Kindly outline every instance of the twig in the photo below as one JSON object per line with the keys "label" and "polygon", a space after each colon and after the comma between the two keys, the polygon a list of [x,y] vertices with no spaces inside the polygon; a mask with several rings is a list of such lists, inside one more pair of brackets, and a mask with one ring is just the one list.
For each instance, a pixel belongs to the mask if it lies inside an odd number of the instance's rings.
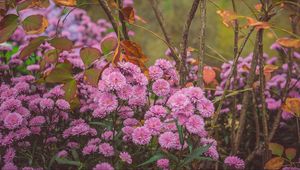
{"label": "twig", "polygon": [[254,120],[255,124],[255,130],[256,134],[255,147],[256,149],[259,145],[260,139],[260,127],[259,123],[258,110],[259,110],[257,100],[256,102],[256,97],[254,91],[252,91],[252,96],[253,104],[255,107],[253,111]]}
{"label": "twig", "polygon": [[253,26],[250,31],[248,33],[244,40],[244,41],[241,46],[238,53],[235,57],[231,68],[230,73],[226,81],[224,91],[221,97],[221,99],[217,109],[215,113],[215,115],[213,121],[213,126],[217,122],[219,114],[221,110],[222,106],[223,105],[226,94],[229,89],[230,83],[233,76],[233,75],[238,63],[238,60],[243,50],[249,39],[255,28]]}
{"label": "twig", "polygon": [[[239,126],[235,140],[233,149],[232,153],[236,154],[240,144],[242,134],[243,134],[245,126],[246,118],[246,114],[250,100],[249,96],[249,92],[245,92],[243,95],[242,102],[242,107],[239,120]],[[257,65],[257,61],[259,53],[258,46],[260,34],[259,35],[259,31],[256,36],[256,40],[254,49],[253,56],[251,63],[251,67],[250,71],[249,76],[247,79],[247,83],[245,88],[251,88],[255,78],[255,73]]]}
{"label": "twig", "polygon": [[154,12],[157,20],[162,31],[165,38],[165,39],[170,46],[169,48],[172,54],[172,56],[175,61],[178,68],[180,68],[181,61],[179,57],[177,56],[173,45],[170,37],[166,29],[166,25],[162,14],[158,7],[158,5],[157,0],[149,0],[149,1]]}
{"label": "twig", "polygon": [[[123,18],[122,15],[123,15],[121,10],[117,10],[119,11],[119,16],[121,24],[123,36],[124,36],[125,40],[129,40],[128,30],[127,29],[126,24],[122,18]],[[123,5],[122,0],[117,0],[118,4],[118,8],[121,9],[123,8]]]}
{"label": "twig", "polygon": [[107,16],[112,25],[113,28],[116,34],[118,35],[119,29],[118,25],[113,16],[111,10],[108,5],[106,0],[98,0],[99,3]]}
{"label": "twig", "polygon": [[185,76],[187,71],[187,68],[185,67],[187,56],[187,54],[188,38],[190,26],[194,17],[196,12],[199,5],[200,0],[194,0],[194,1],[187,17],[184,27],[182,35],[181,49],[181,53],[182,63],[180,71],[181,75],[180,77],[181,79],[181,84],[184,84],[185,80]]}
{"label": "twig", "polygon": [[[259,68],[260,76],[259,74],[260,90],[261,106],[261,110],[262,124],[263,130],[264,144],[265,154],[268,158],[267,147],[268,148],[269,143],[268,136],[268,132],[267,113],[265,91],[265,80],[264,67],[263,48],[263,29],[261,29],[258,31],[259,37],[258,45],[259,57]],[[269,158],[265,159],[265,160],[269,160],[267,159]]]}
{"label": "twig", "polygon": [[200,6],[199,4],[201,13],[200,16],[200,28],[199,43],[200,41],[199,52],[198,60],[199,62],[198,79],[199,83],[198,81],[200,87],[203,88],[204,85],[203,80],[203,73],[205,53],[205,38],[206,20],[206,0],[200,0]]}
{"label": "twig", "polygon": [[[231,138],[231,144],[233,148],[235,136],[236,113],[237,111],[236,104],[237,106],[237,100],[236,96],[233,96],[233,102],[231,110],[232,114],[232,121]],[[238,21],[236,18],[234,21],[234,48],[233,53],[234,51],[234,56],[237,56],[238,52],[238,46],[239,30],[239,26]],[[237,65],[235,65],[233,76],[233,88],[231,89],[235,90],[238,86],[237,75]],[[237,13],[236,5],[235,4],[235,0],[232,0],[232,4],[234,13]]]}

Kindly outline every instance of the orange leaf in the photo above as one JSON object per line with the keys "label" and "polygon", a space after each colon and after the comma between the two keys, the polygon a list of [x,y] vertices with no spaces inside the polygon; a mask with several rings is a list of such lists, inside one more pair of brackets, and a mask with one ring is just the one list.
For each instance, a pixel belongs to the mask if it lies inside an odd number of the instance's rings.
{"label": "orange leaf", "polygon": [[135,22],[135,13],[132,7],[124,7],[126,8],[122,8],[122,19],[127,21],[127,22],[131,23],[131,24]]}
{"label": "orange leaf", "polygon": [[265,22],[261,22],[254,19],[250,17],[247,17],[248,24],[249,26],[253,26],[257,28],[258,29],[269,29],[270,27],[269,23]]}
{"label": "orange leaf", "polygon": [[26,18],[22,21],[22,25],[24,29],[27,34],[39,34],[43,33],[48,26],[48,20],[42,15],[32,15]]}
{"label": "orange leaf", "polygon": [[285,109],[291,112],[292,113],[293,113],[298,117],[300,117],[300,98],[287,98],[285,104],[284,109]]}
{"label": "orange leaf", "polygon": [[262,7],[262,5],[263,4],[259,3],[255,5],[255,9],[258,11],[261,11]]}
{"label": "orange leaf", "polygon": [[273,72],[278,69],[278,66],[272,65],[270,64],[268,64],[264,66],[264,74],[272,73]]}
{"label": "orange leaf", "polygon": [[277,40],[277,44],[278,42],[281,46],[289,48],[299,48],[300,46],[300,39],[288,38],[281,38]]}
{"label": "orange leaf", "polygon": [[77,4],[76,0],[54,0],[54,1],[57,5],[68,6],[72,6],[70,7],[75,6],[77,5]]}
{"label": "orange leaf", "polygon": [[222,17],[223,23],[226,27],[228,27],[232,26],[232,21],[238,18],[238,17],[233,11],[225,10],[218,10],[217,13],[218,14]]}
{"label": "orange leaf", "polygon": [[113,9],[117,9],[118,7],[117,3],[113,0],[107,0],[107,2],[110,8]]}
{"label": "orange leaf", "polygon": [[139,44],[136,43],[132,41],[127,40],[123,40],[122,42],[121,40],[121,48],[122,48],[124,53],[128,58],[129,60],[133,59],[131,60],[137,59],[141,61],[142,62],[146,62],[148,59],[147,55],[146,57],[142,50]]}
{"label": "orange leaf", "polygon": [[203,79],[206,84],[210,84],[211,83],[215,80],[216,76],[216,74],[213,68],[209,66],[205,66],[203,70]]}
{"label": "orange leaf", "polygon": [[283,158],[279,157],[275,157],[271,159],[265,164],[264,169],[271,170],[276,170],[280,169],[283,165],[284,161]]}

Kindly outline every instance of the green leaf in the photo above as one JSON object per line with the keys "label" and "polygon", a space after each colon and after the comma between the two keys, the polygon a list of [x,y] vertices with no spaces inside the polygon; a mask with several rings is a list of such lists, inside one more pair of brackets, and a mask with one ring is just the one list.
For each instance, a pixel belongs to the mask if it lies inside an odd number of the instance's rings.
{"label": "green leaf", "polygon": [[110,131],[112,129],[111,124],[102,122],[89,122],[89,124],[93,125],[97,125],[102,127],[105,128],[109,129]]}
{"label": "green leaf", "polygon": [[100,44],[101,48],[103,54],[105,55],[109,53],[114,50],[117,46],[118,42],[117,38],[114,36],[106,36],[108,37],[104,37]]}
{"label": "green leaf", "polygon": [[179,134],[179,137],[181,146],[185,145],[184,144],[184,139],[183,130],[182,126],[178,124],[178,120],[176,120],[176,124],[177,130]]}
{"label": "green leaf", "polygon": [[76,150],[74,149],[71,150],[71,151],[73,158],[77,161],[81,160],[79,158],[79,156]]}
{"label": "green leaf", "polygon": [[189,163],[193,161],[194,160],[200,159],[201,155],[208,150],[211,146],[212,145],[209,145],[200,147],[197,148],[184,159],[182,165],[181,163],[181,167],[184,166]]}
{"label": "green leaf", "polygon": [[138,166],[138,167],[146,165],[154,162],[164,157],[164,155],[162,153],[158,153],[156,154],[149,159],[143,163],[139,165]]}
{"label": "green leaf", "polygon": [[91,85],[95,87],[99,86],[98,85],[99,78],[102,71],[102,70],[97,69],[93,68],[89,69],[84,71],[84,81],[88,83],[87,84]]}
{"label": "green leaf", "polygon": [[50,46],[52,46],[56,48],[56,49],[65,50],[67,51],[72,49],[73,47],[73,42],[67,38],[61,37],[57,37],[55,38],[54,38],[48,42],[52,45]]}
{"label": "green leaf", "polygon": [[65,97],[64,95],[65,100],[69,102],[71,107],[71,109],[75,109],[79,107],[80,103],[80,102],[77,96],[78,91],[77,87],[77,83],[76,80],[73,79],[71,80],[66,83],[65,83],[63,88],[65,92]]}
{"label": "green leaf", "polygon": [[276,143],[269,143],[269,150],[271,150],[273,155],[282,156],[284,149],[285,148],[281,145]]}
{"label": "green leaf", "polygon": [[57,63],[57,59],[58,61],[60,51],[56,49],[51,49],[53,50],[47,50],[49,51],[45,52],[44,56],[44,60],[48,63],[54,64]]}
{"label": "green leaf", "polygon": [[295,157],[297,153],[297,150],[294,148],[287,148],[286,150],[285,148],[285,153],[286,157],[290,160],[293,160]]}
{"label": "green leaf", "polygon": [[30,41],[28,45],[24,48],[22,50],[20,53],[19,57],[21,58],[19,59],[24,59],[29,56],[34,52],[35,52],[40,45],[44,42],[46,38],[49,38],[46,36],[41,36],[39,37],[38,37]]}
{"label": "green leaf", "polygon": [[72,65],[70,63],[66,62],[62,63],[60,63],[56,65],[56,66],[52,71],[51,69],[50,73],[46,76],[45,81],[49,83],[65,83],[70,81],[73,80],[72,69]]}
{"label": "green leaf", "polygon": [[10,15],[6,15],[0,22],[0,43],[6,42],[15,31],[17,29],[18,25],[18,16],[13,14],[8,14]]}
{"label": "green leaf", "polygon": [[26,33],[29,34],[39,34],[43,33],[48,26],[48,22],[46,18],[42,15],[38,14],[37,15],[33,15],[29,16],[22,21],[22,26]]}
{"label": "green leaf", "polygon": [[58,164],[68,165],[77,166],[81,166],[82,164],[82,163],[78,161],[74,161],[66,159],[67,158],[62,158],[56,157],[56,160]]}
{"label": "green leaf", "polygon": [[99,50],[95,48],[87,47],[80,49],[80,56],[85,66],[85,68],[88,68],[93,62],[99,58],[100,58],[101,54]]}

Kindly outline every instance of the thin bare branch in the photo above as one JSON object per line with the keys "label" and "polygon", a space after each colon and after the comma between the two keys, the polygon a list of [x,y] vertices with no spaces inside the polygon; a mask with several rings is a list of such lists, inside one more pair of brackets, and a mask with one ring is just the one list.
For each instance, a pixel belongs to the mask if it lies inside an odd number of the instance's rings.
{"label": "thin bare branch", "polygon": [[190,26],[194,17],[196,12],[199,5],[200,0],[194,0],[194,1],[187,17],[184,27],[182,35],[181,49],[181,53],[182,63],[180,71],[181,75],[180,77],[181,79],[181,84],[183,84],[185,80],[185,76],[187,71],[187,68],[185,67],[187,52],[188,42],[188,38]]}
{"label": "thin bare branch", "polygon": [[166,28],[166,26],[163,15],[162,14],[158,7],[158,2],[155,0],[149,0],[149,1],[154,12],[157,20],[162,31],[166,41],[171,47],[169,48],[172,54],[172,56],[175,61],[178,68],[180,68],[181,61],[179,57],[177,55],[175,51],[174,46],[171,40],[170,36],[167,31]]}
{"label": "thin bare branch", "polygon": [[204,66],[205,50],[205,39],[206,21],[206,0],[201,0],[200,3],[200,13],[201,11],[200,18],[200,28],[199,43],[200,41],[199,52],[198,60],[199,62],[198,79],[199,82],[198,83],[201,88],[203,88],[204,85],[203,80],[203,70]]}
{"label": "thin bare branch", "polygon": [[[123,36],[124,36],[125,40],[129,40],[129,37],[127,28],[126,24],[122,18],[123,18],[122,16],[122,12],[123,11],[119,10],[119,16],[121,24]],[[124,8],[123,7],[123,5],[122,0],[117,0],[119,8],[120,9]]]}
{"label": "thin bare branch", "polygon": [[117,35],[118,35],[119,29],[118,25],[114,18],[112,14],[112,12],[108,5],[106,0],[98,0],[99,3],[102,8],[107,16],[110,22],[111,23],[114,30]]}

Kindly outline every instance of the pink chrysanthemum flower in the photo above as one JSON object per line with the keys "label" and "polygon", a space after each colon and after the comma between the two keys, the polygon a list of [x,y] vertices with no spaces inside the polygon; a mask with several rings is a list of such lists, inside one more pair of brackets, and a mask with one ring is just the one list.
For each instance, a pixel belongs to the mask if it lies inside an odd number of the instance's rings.
{"label": "pink chrysanthemum flower", "polygon": [[167,159],[161,159],[157,160],[157,167],[163,169],[167,169],[169,166],[169,160]]}
{"label": "pink chrysanthemum flower", "polygon": [[134,113],[132,109],[131,108],[127,106],[122,106],[124,107],[121,107],[118,113],[119,116],[123,119],[125,119],[133,117]]}
{"label": "pink chrysanthemum flower", "polygon": [[230,168],[234,168],[240,170],[240,169],[244,169],[245,168],[245,164],[243,160],[236,156],[229,156],[225,158],[224,163],[226,165],[230,167]]}
{"label": "pink chrysanthemum flower", "polygon": [[133,91],[133,87],[131,85],[127,84],[122,88],[117,91],[117,93],[118,97],[122,99],[123,100],[128,100],[131,96]]}
{"label": "pink chrysanthemum flower", "polygon": [[70,109],[70,105],[66,100],[62,99],[58,99],[56,102],[56,106],[60,109],[62,110],[66,110]]}
{"label": "pink chrysanthemum flower", "polygon": [[22,124],[23,119],[21,115],[19,113],[13,112],[15,113],[11,113],[6,116],[4,120],[4,126],[9,129],[14,129],[18,127]]}
{"label": "pink chrysanthemum flower", "polygon": [[170,91],[170,85],[166,80],[162,79],[159,79],[157,80],[153,83],[152,88],[153,92],[158,96],[162,97],[168,95]]}
{"label": "pink chrysanthemum flower", "polygon": [[150,66],[149,69],[149,75],[151,79],[156,80],[162,78],[163,74],[164,74],[162,69],[160,67],[156,66]]}
{"label": "pink chrysanthemum flower", "polygon": [[195,103],[199,100],[201,100],[204,96],[202,89],[198,87],[188,87],[190,88],[186,88],[182,89],[184,94],[189,97],[192,102]]}
{"label": "pink chrysanthemum flower", "polygon": [[5,164],[4,165],[2,168],[2,170],[18,170],[18,167],[11,162],[9,162]]}
{"label": "pink chrysanthemum flower", "polygon": [[114,170],[114,169],[109,163],[105,162],[101,163],[100,163],[96,165],[93,169],[94,170]]}
{"label": "pink chrysanthemum flower", "polygon": [[190,105],[190,101],[188,97],[180,92],[177,92],[171,96],[168,100],[167,105],[174,111],[178,111],[176,110],[184,109],[189,103]]}
{"label": "pink chrysanthemum flower", "polygon": [[159,136],[159,140],[158,140],[161,147],[165,149],[172,149],[176,147],[177,141],[177,135],[175,133],[171,132],[166,132],[164,133]]}
{"label": "pink chrysanthemum flower", "polygon": [[68,156],[68,152],[65,150],[63,150],[57,153],[57,157],[61,158],[66,157]]}
{"label": "pink chrysanthemum flower", "polygon": [[197,108],[202,116],[206,118],[207,118],[211,117],[214,113],[214,107],[213,103],[209,100],[205,98],[203,98],[198,102],[197,107]]}
{"label": "pink chrysanthemum flower", "polygon": [[139,127],[135,129],[134,130],[132,134],[132,140],[135,144],[144,145],[148,144],[150,142],[151,138],[151,133],[149,129],[145,127]]}
{"label": "pink chrysanthemum flower", "polygon": [[43,116],[37,116],[33,118],[32,118],[29,123],[30,126],[39,126],[45,123],[46,120],[45,119]]}
{"label": "pink chrysanthemum flower", "polygon": [[111,89],[118,90],[123,88],[126,84],[126,79],[122,73],[115,71],[117,72],[113,72],[104,77],[103,79],[108,87]]}
{"label": "pink chrysanthemum flower", "polygon": [[52,99],[46,98],[44,98],[40,100],[40,107],[43,109],[52,109],[54,105],[54,101]]}
{"label": "pink chrysanthemum flower", "polygon": [[89,155],[97,152],[99,147],[96,145],[94,145],[90,144],[92,145],[88,145],[84,147],[82,151],[83,155]]}
{"label": "pink chrysanthemum flower", "polygon": [[144,126],[148,128],[150,131],[152,135],[157,135],[159,134],[162,127],[162,123],[160,119],[155,117],[153,117],[151,118],[146,120],[144,124]]}
{"label": "pink chrysanthemum flower", "polygon": [[196,134],[200,132],[200,131],[204,129],[204,121],[202,117],[201,119],[201,117],[197,115],[192,115],[194,116],[191,116],[188,120],[185,125],[187,129],[190,133]]}
{"label": "pink chrysanthemum flower", "polygon": [[99,152],[106,157],[109,157],[114,155],[114,149],[110,144],[106,143],[103,143],[99,145]]}
{"label": "pink chrysanthemum flower", "polygon": [[132,160],[131,155],[127,152],[121,152],[119,156],[121,160],[129,164],[132,164]]}
{"label": "pink chrysanthemum flower", "polygon": [[92,114],[93,117],[96,118],[102,118],[106,117],[107,113],[101,108],[98,108],[94,110]]}
{"label": "pink chrysanthemum flower", "polygon": [[99,97],[98,95],[98,103],[99,107],[104,109],[105,111],[110,112],[116,109],[118,105],[118,102],[116,96],[112,94],[108,93],[101,93]]}

